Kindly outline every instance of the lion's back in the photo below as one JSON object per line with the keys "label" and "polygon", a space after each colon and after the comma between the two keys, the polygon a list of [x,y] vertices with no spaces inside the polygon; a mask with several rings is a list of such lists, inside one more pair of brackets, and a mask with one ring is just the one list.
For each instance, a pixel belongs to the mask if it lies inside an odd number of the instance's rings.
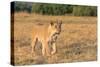
{"label": "lion's back", "polygon": [[48,26],[44,25],[35,25],[32,30],[32,36],[31,34],[32,38],[38,37],[36,38],[41,38],[39,39],[46,37],[50,37],[46,35],[48,35]]}

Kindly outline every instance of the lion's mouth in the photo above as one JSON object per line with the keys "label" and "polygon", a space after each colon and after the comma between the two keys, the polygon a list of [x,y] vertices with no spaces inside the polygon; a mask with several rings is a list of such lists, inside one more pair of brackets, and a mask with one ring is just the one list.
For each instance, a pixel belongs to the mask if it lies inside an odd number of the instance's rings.
{"label": "lion's mouth", "polygon": [[56,42],[54,41],[56,41],[59,34],[60,33],[56,33],[52,35],[51,40],[52,41]]}

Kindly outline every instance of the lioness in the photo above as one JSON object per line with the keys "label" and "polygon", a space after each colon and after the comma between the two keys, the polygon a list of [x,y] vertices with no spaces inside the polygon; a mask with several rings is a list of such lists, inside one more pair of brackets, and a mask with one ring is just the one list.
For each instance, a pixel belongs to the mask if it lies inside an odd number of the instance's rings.
{"label": "lioness", "polygon": [[[62,21],[55,21],[57,22],[52,22],[47,26],[48,25],[44,26],[35,26],[32,33],[32,44],[31,42],[32,50],[32,55],[34,53],[35,49],[36,41],[39,40],[37,41],[41,42],[42,46],[42,53],[43,55],[48,54],[46,55],[54,54],[56,51],[56,47],[55,42],[57,38],[61,31],[61,27]],[[53,45],[52,46],[52,50],[50,54],[49,44]]]}

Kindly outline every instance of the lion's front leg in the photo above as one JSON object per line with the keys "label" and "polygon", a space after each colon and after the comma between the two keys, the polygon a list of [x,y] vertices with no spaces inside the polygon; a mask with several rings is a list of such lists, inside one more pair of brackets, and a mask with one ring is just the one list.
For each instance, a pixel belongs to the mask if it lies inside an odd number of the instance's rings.
{"label": "lion's front leg", "polygon": [[56,44],[54,42],[52,45],[52,50],[51,54],[55,54],[56,52]]}
{"label": "lion's front leg", "polygon": [[47,56],[50,56],[50,48],[48,43],[47,42],[46,48],[46,52]]}
{"label": "lion's front leg", "polygon": [[49,46],[47,42],[43,42],[45,43],[42,45],[42,53],[45,57],[45,55],[50,56],[50,50]]}
{"label": "lion's front leg", "polygon": [[35,54],[35,50],[36,40],[32,40],[31,47],[31,53],[32,55]]}

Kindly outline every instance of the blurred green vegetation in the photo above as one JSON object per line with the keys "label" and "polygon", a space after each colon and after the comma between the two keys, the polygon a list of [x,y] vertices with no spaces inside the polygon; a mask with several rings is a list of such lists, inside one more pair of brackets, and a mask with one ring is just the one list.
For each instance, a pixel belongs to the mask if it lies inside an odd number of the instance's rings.
{"label": "blurred green vegetation", "polygon": [[59,4],[52,4],[48,3],[50,4],[46,3],[38,3],[24,2],[15,2],[15,4],[14,8],[15,12],[25,11],[29,13],[34,13],[32,12],[41,14],[46,15],[66,15],[81,16],[97,16],[97,7],[95,6],[85,6],[73,5]]}

